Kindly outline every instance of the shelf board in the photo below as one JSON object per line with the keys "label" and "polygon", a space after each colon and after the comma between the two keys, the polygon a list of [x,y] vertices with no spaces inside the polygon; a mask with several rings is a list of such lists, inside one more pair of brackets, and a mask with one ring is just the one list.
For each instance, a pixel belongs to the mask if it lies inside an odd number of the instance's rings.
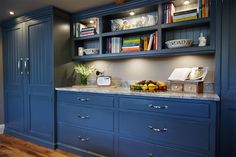
{"label": "shelf board", "polygon": [[103,32],[102,37],[104,37],[116,36],[120,35],[129,34],[142,32],[153,31],[157,31],[158,27],[157,25],[153,26],[145,27],[134,29],[125,30],[121,31],[117,31],[104,33]]}
{"label": "shelf board", "polygon": [[144,58],[153,57],[151,58],[160,57],[165,57],[182,55],[186,55],[205,54],[214,54],[215,52],[216,51],[209,46],[205,46],[207,47],[193,47],[185,48],[169,49],[165,49],[158,51],[149,51],[133,52],[127,53],[109,54],[90,55],[81,56],[77,56],[73,57],[73,60],[78,61],[84,61],[101,60],[112,60],[119,59],[138,58]]}
{"label": "shelf board", "polygon": [[180,22],[171,23],[167,24],[162,24],[161,27],[163,29],[167,29],[176,28],[191,26],[197,26],[210,23],[210,18],[201,18],[199,19],[186,21]]}
{"label": "shelf board", "polygon": [[83,37],[79,37],[72,39],[75,41],[88,40],[94,39],[98,39],[100,36],[100,34],[96,34],[96,35],[87,36]]}

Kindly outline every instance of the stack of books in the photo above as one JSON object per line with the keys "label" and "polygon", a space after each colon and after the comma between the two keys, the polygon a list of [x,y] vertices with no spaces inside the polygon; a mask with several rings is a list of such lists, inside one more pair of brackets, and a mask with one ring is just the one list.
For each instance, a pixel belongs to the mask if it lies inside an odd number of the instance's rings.
{"label": "stack of books", "polygon": [[173,22],[179,22],[183,21],[192,20],[199,18],[196,16],[198,15],[197,13],[197,9],[190,9],[192,10],[188,10],[174,13],[173,20]]}
{"label": "stack of books", "polygon": [[114,37],[110,38],[107,38],[106,47],[107,53],[119,53],[121,52],[122,38],[120,37]]}
{"label": "stack of books", "polygon": [[168,24],[166,23],[172,23],[173,21],[173,13],[175,12],[175,8],[172,2],[168,3],[167,3],[163,5],[163,19],[162,23]]}
{"label": "stack of books", "polygon": [[156,33],[153,33],[149,36],[144,36],[143,41],[143,50],[146,51],[154,50],[158,50],[158,31],[154,32]]}
{"label": "stack of books", "polygon": [[122,52],[138,52],[142,50],[142,44],[141,37],[128,37],[130,38],[125,38],[123,39]]}
{"label": "stack of books", "polygon": [[209,16],[209,0],[199,0],[199,18],[208,18]]}
{"label": "stack of books", "polygon": [[96,34],[95,28],[93,27],[88,27],[86,28],[82,28],[80,33],[80,37],[82,37],[94,35]]}

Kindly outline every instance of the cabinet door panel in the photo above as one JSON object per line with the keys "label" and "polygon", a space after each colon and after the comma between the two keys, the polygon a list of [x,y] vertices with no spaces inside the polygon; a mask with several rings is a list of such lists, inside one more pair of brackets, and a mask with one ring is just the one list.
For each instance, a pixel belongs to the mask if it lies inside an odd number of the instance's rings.
{"label": "cabinet door panel", "polygon": [[236,72],[235,74],[236,64],[235,60],[236,56],[236,46],[235,42],[236,38],[236,30],[235,32],[236,24],[235,18],[236,14],[236,0],[223,0],[222,31],[222,80],[221,87],[222,91],[221,96],[221,157],[236,157],[236,96],[235,98],[236,92]]}
{"label": "cabinet door panel", "polygon": [[4,60],[3,58],[4,66],[4,85],[5,107],[5,118],[6,128],[8,129],[12,129],[16,131],[20,131],[20,132],[24,130],[24,109],[23,92],[24,88],[23,81],[23,49],[22,45],[23,37],[23,24],[20,24],[15,26],[3,29],[3,54]]}
{"label": "cabinet door panel", "polygon": [[27,77],[26,82],[25,98],[27,106],[27,131],[29,135],[47,140],[53,140],[54,116],[54,107],[53,94],[54,94],[52,78],[53,78],[52,43],[51,18],[45,18],[43,19],[32,20],[26,23],[27,32],[26,35],[28,41],[27,46],[27,57],[25,61],[25,72]]}

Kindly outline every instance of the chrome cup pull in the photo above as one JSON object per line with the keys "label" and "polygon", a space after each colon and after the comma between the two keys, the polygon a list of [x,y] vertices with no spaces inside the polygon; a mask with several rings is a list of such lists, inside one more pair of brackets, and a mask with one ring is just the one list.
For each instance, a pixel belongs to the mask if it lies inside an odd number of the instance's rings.
{"label": "chrome cup pull", "polygon": [[29,73],[29,58],[26,58],[25,62],[24,63],[24,68],[27,75],[29,75],[30,71]]}
{"label": "chrome cup pull", "polygon": [[22,65],[23,59],[24,58],[20,58],[20,60],[18,60],[17,64],[17,68],[21,75],[23,75]]}
{"label": "chrome cup pull", "polygon": [[153,157],[155,156],[151,153],[148,153],[147,156],[149,157]]}
{"label": "chrome cup pull", "polygon": [[77,137],[80,141],[85,142],[89,141],[89,138],[84,138],[80,136]]}
{"label": "chrome cup pull", "polygon": [[78,114],[80,115],[77,115],[78,118],[83,119],[87,119],[91,118],[87,115],[85,116]]}
{"label": "chrome cup pull", "polygon": [[167,105],[161,106],[150,104],[148,106],[149,108],[158,109],[168,109],[168,106]]}
{"label": "chrome cup pull", "polygon": [[84,102],[89,101],[89,99],[87,98],[77,98],[79,101]]}
{"label": "chrome cup pull", "polygon": [[161,128],[163,129],[158,128],[154,128],[154,127],[150,125],[151,126],[148,126],[149,129],[154,132],[167,132],[169,130],[166,128]]}

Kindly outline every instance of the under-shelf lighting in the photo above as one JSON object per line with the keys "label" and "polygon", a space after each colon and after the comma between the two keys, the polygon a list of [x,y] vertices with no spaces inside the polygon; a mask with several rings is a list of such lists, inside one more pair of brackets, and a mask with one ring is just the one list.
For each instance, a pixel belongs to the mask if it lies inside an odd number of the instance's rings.
{"label": "under-shelf lighting", "polygon": [[131,16],[135,15],[135,13],[136,12],[132,11],[129,13]]}
{"label": "under-shelf lighting", "polygon": [[184,0],[184,5],[186,5],[190,4],[190,0]]}
{"label": "under-shelf lighting", "polygon": [[14,11],[9,11],[9,12],[10,15],[14,15],[15,14]]}
{"label": "under-shelf lighting", "polygon": [[88,21],[92,24],[94,23],[94,20],[92,20]]}

